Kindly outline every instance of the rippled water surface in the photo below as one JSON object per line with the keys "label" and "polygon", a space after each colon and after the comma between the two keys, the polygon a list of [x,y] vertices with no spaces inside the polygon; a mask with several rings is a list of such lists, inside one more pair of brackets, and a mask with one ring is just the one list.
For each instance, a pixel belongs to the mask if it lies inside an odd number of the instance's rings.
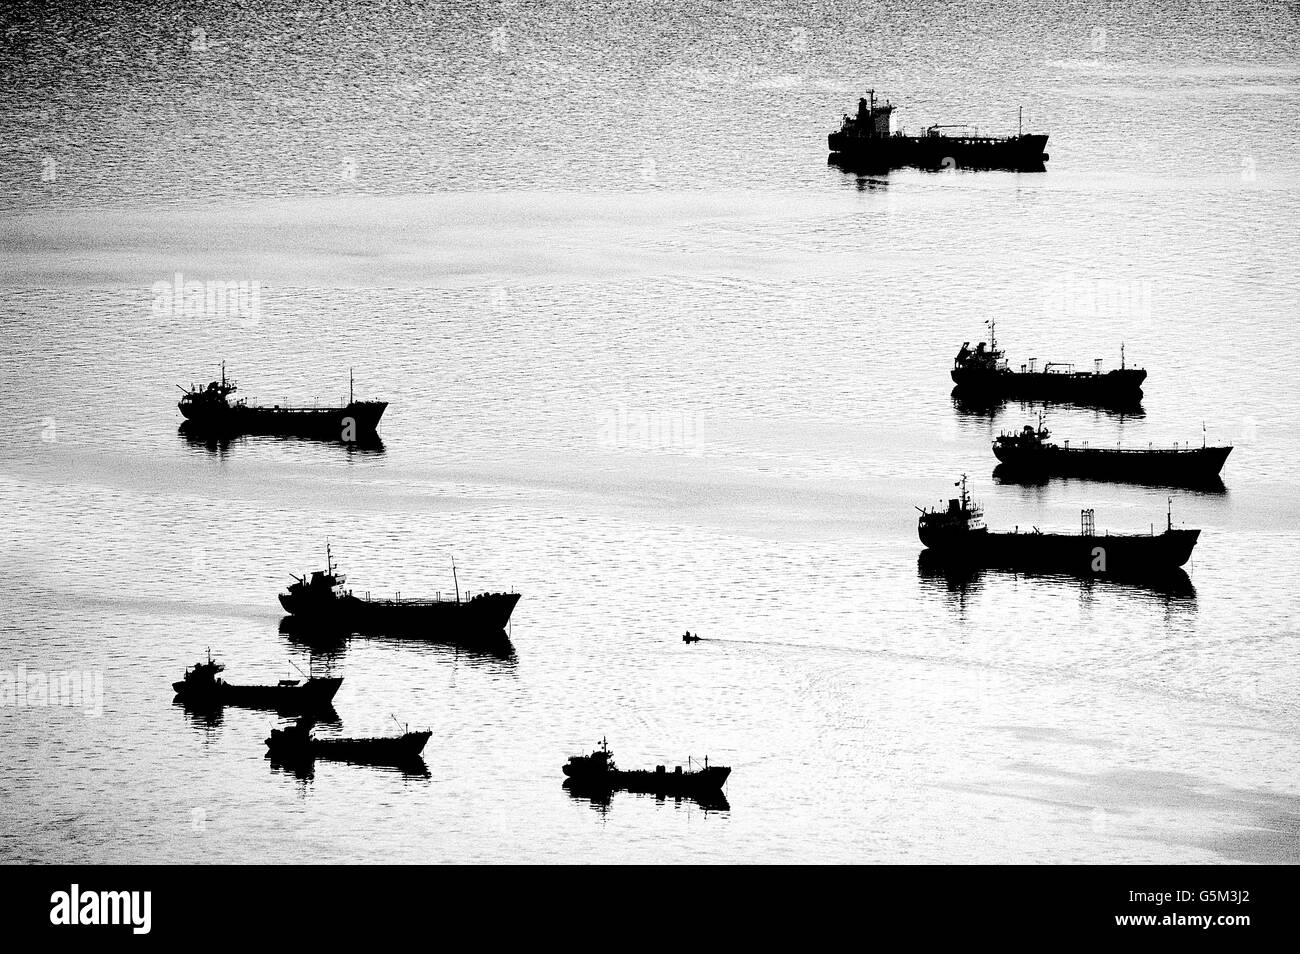
{"label": "rippled water surface", "polygon": [[[868,4],[520,3],[264,4],[16,5],[0,20],[0,410],[1,565],[0,672],[99,671],[103,714],[32,704],[0,707],[0,859],[55,861],[1295,861],[1299,859],[1296,500],[1300,279],[1293,248],[1300,207],[1300,24],[1294,3],[1102,4]],[[1040,409],[965,410],[949,397],[951,356],[993,316],[1011,358],[1141,364],[1150,374],[1139,414],[1048,408],[1057,435],[1103,444],[1233,442],[1221,493],[1068,481],[1029,487],[994,480],[989,440]],[[1141,530],[1166,518],[1204,529],[1183,590],[991,573],[960,581],[921,568],[913,507],[944,499],[964,472],[993,526],[1072,528],[1091,506],[1100,529]],[[233,709],[205,720],[172,705],[169,684],[209,646],[235,681],[268,681],[310,664],[344,677],[330,734],[429,726],[426,775],[324,762],[308,778],[269,765],[262,745],[275,714]],[[373,638],[312,650],[282,625],[276,592],[323,560],[326,539],[355,589],[416,595],[461,588],[520,591],[509,653],[487,654]],[[986,133],[1049,132],[1046,174],[901,171],[863,179],[827,166],[824,137],[867,85],[892,98],[902,127],[966,121]],[[354,368],[358,395],[390,400],[378,449],[256,438],[212,446],[178,435],[175,386],[210,380],[224,360],[246,396],[269,403],[338,401]],[[605,735],[626,767],[703,757],[733,766],[726,811],[621,793],[604,806],[568,796],[558,767]],[[178,280],[256,283],[256,309],[170,308]]]}

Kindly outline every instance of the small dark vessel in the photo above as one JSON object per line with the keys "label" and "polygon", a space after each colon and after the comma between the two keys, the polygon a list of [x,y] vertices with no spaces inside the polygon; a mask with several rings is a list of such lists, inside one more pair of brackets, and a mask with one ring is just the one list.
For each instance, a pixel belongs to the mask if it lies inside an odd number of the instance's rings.
{"label": "small dark vessel", "polygon": [[320,758],[372,764],[399,765],[413,762],[419,758],[422,751],[431,736],[431,731],[410,732],[407,726],[400,735],[388,737],[350,738],[318,738],[311,733],[316,721],[308,716],[298,718],[292,726],[282,729],[272,729],[266,742],[271,758],[286,762]]}
{"label": "small dark vessel", "polygon": [[1002,434],[993,442],[993,452],[1007,472],[1017,474],[1075,476],[1139,482],[1161,482],[1180,485],[1204,485],[1218,482],[1221,469],[1233,448],[1229,446],[1177,446],[1170,448],[1139,448],[1071,446],[1068,441],[1061,445],[1049,442],[1050,432],[1039,419],[1038,427],[1026,424],[1019,433]]}
{"label": "small dark vessel", "polygon": [[1136,577],[1166,573],[1186,564],[1199,537],[1200,529],[1173,529],[1171,511],[1167,516],[1167,528],[1161,533],[1111,534],[1096,534],[1092,509],[1083,510],[1079,534],[1045,533],[1035,528],[1025,532],[991,532],[983,525],[981,508],[973,504],[966,490],[966,477],[962,475],[960,498],[950,499],[946,510],[919,508],[918,532],[921,542],[940,560],[963,566],[1066,572],[1091,576],[1104,575]]}
{"label": "small dark vessel", "polygon": [[[827,135],[832,164],[859,171],[885,170],[905,166],[933,169],[954,168],[1044,171],[1048,156],[1045,152],[1048,135],[1024,134],[1022,129],[1016,136],[990,137],[971,134],[970,127],[962,125],[932,125],[919,137],[891,131],[891,115],[894,108],[888,101],[877,106],[874,90],[870,90],[867,98],[860,98],[856,115],[845,115],[840,129]],[[957,134],[947,133],[951,129],[962,130]]]}
{"label": "small dark vessel", "polygon": [[1036,369],[1036,358],[1014,371],[996,345],[995,322],[990,319],[990,341],[987,347],[982,341],[972,350],[968,341],[963,343],[954,361],[951,377],[955,385],[953,394],[959,397],[992,400],[1013,398],[1064,401],[1105,406],[1118,406],[1139,402],[1142,396],[1141,386],[1148,373],[1143,369],[1126,367],[1121,345],[1121,367],[1104,372],[1100,371],[1101,359],[1095,359],[1093,371],[1076,371],[1071,363],[1047,362],[1040,371]]}
{"label": "small dark vessel", "polygon": [[594,791],[607,791],[620,790],[668,796],[697,796],[720,791],[731,773],[730,767],[710,766],[706,758],[703,768],[696,769],[689,766],[685,771],[679,765],[670,774],[662,764],[652,770],[619,770],[615,764],[606,740],[602,739],[600,747],[587,756],[571,756],[562,769],[572,787]]}
{"label": "small dark vessel", "polygon": [[186,669],[183,679],[172,684],[176,694],[174,701],[194,707],[218,707],[226,705],[270,709],[288,713],[321,711],[328,708],[343,680],[339,677],[320,677],[308,676],[305,680],[283,679],[275,685],[233,685],[218,677],[226,666],[213,661],[209,652],[206,662],[201,661]]}
{"label": "small dark vessel", "polygon": [[697,634],[691,634],[688,630],[683,637],[683,642],[689,644],[695,642],[699,642],[702,638]]}
{"label": "small dark vessel", "polygon": [[388,404],[382,401],[357,401],[353,398],[351,374],[349,401],[347,405],[332,407],[249,406],[243,399],[231,401],[230,396],[238,389],[234,381],[227,379],[223,362],[221,380],[210,382],[206,388],[190,388],[177,404],[186,421],[183,427],[190,434],[231,436],[244,434],[296,436],[350,442],[374,439],[377,426]]}
{"label": "small dark vessel", "polygon": [[369,630],[393,635],[449,641],[478,638],[500,639],[521,596],[516,593],[480,593],[461,601],[454,563],[455,599],[371,599],[368,593],[362,598],[343,588],[347,578],[337,573],[327,544],[327,569],[299,577],[278,597],[281,604],[289,614],[320,622],[328,627],[362,631]]}

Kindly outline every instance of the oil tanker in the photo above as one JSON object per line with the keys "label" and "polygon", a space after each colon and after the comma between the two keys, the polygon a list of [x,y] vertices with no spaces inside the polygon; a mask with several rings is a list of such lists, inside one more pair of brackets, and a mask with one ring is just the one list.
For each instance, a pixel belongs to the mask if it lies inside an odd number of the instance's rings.
{"label": "oil tanker", "polygon": [[1073,446],[1067,441],[1062,445],[1048,441],[1051,433],[1039,419],[1037,427],[1026,424],[1019,433],[1002,434],[994,440],[992,450],[1001,465],[996,470],[1001,475],[1054,476],[1076,476],[1107,480],[1143,483],[1163,483],[1182,486],[1208,486],[1220,483],[1220,473],[1233,446],[1209,446],[1177,445],[1173,447],[1150,447],[1144,448]]}
{"label": "oil tanker", "polygon": [[1076,370],[1073,364],[1062,362],[1047,362],[1039,371],[1034,358],[1014,370],[997,346],[994,320],[990,320],[990,342],[980,342],[972,349],[969,342],[964,342],[955,358],[951,373],[954,397],[978,401],[999,401],[1007,399],[1031,399],[1068,402],[1107,407],[1135,406],[1140,403],[1143,393],[1141,387],[1148,373],[1142,368],[1127,368],[1122,344],[1120,368],[1102,372],[1100,359],[1094,359],[1094,368],[1089,371]]}
{"label": "oil tanker", "polygon": [[593,791],[611,791],[618,790],[666,796],[693,797],[706,796],[720,792],[731,772],[729,767],[708,764],[707,758],[701,768],[676,766],[671,773],[662,764],[653,770],[621,770],[616,765],[606,740],[602,739],[600,746],[589,755],[570,756],[562,770],[571,788]]}
{"label": "oil tanker", "polygon": [[1022,127],[1016,136],[998,137],[979,136],[977,131],[964,124],[931,125],[919,136],[891,130],[892,105],[887,101],[882,105],[877,104],[874,90],[869,90],[867,98],[860,98],[856,115],[845,114],[840,129],[827,135],[831,163],[850,169],[881,170],[910,166],[936,170],[948,168],[1044,171],[1048,156],[1045,151],[1048,136],[1044,134],[1025,134]]}
{"label": "oil tanker", "polygon": [[454,599],[409,599],[396,595],[391,599],[371,599],[368,593],[359,597],[344,587],[347,578],[337,572],[327,544],[327,568],[296,577],[286,592],[279,595],[280,604],[288,613],[324,627],[449,642],[500,637],[504,632],[520,596],[516,593],[478,593],[462,601],[453,563]]}
{"label": "oil tanker", "polygon": [[380,420],[389,403],[382,401],[356,401],[352,394],[352,379],[350,374],[349,402],[345,405],[329,407],[261,406],[248,405],[244,399],[230,400],[238,388],[234,381],[227,379],[223,362],[220,381],[211,381],[205,388],[180,388],[184,393],[177,406],[186,420],[182,426],[187,433],[218,436],[261,435],[305,437],[350,442],[374,437]]}
{"label": "oil tanker", "polygon": [[226,667],[214,661],[209,654],[207,659],[187,668],[182,679],[173,683],[175,701],[196,708],[215,708],[227,705],[252,708],[271,709],[286,713],[323,711],[328,708],[342,681],[342,677],[317,677],[309,674],[305,680],[283,679],[274,685],[240,685],[228,683],[218,676]]}
{"label": "oil tanker", "polygon": [[1096,533],[1093,509],[1082,510],[1080,533],[1046,533],[1035,527],[1027,531],[991,532],[983,523],[983,510],[971,502],[964,474],[960,482],[960,497],[950,499],[946,509],[919,509],[918,531],[921,542],[938,560],[961,566],[1072,573],[1087,576],[1143,577],[1172,572],[1188,562],[1201,530],[1172,527],[1171,509],[1167,516],[1167,527],[1161,532],[1124,534]]}

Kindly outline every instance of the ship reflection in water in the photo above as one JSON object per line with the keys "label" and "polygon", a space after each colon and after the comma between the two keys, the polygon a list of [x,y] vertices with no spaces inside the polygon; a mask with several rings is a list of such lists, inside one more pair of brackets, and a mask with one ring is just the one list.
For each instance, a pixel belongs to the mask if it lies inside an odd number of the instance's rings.
{"label": "ship reflection in water", "polygon": [[918,578],[926,588],[945,591],[950,597],[959,601],[970,595],[980,592],[986,582],[1000,578],[1018,578],[1065,583],[1079,587],[1084,593],[1099,588],[1194,604],[1197,596],[1193,581],[1182,568],[1173,568],[1146,574],[1095,574],[1085,575],[1055,572],[1039,572],[1011,569],[978,567],[949,561],[930,550],[925,550],[918,556]]}
{"label": "ship reflection in water", "polygon": [[493,633],[478,633],[471,639],[458,639],[453,637],[415,638],[407,631],[389,632],[378,629],[357,630],[351,627],[328,624],[324,621],[285,616],[279,622],[278,631],[295,648],[311,651],[317,658],[331,662],[343,657],[353,639],[398,643],[411,652],[453,657],[470,662],[492,662],[513,667],[517,661],[515,648],[509,636],[504,630]]}
{"label": "ship reflection in water", "polygon": [[1086,477],[1058,477],[1045,473],[1021,470],[1000,463],[991,470],[994,482],[1001,485],[1028,486],[1044,486],[1051,482],[1068,485],[1073,481],[1084,483],[1092,481],[1111,484],[1131,484],[1152,487],[1169,487],[1209,496],[1227,495],[1227,488],[1221,476],[1203,477],[1193,474],[1181,475],[1169,474],[1145,476],[1133,475],[1110,477],[1102,475],[1093,475]]}
{"label": "ship reflection in water", "polygon": [[969,395],[954,387],[951,393],[952,406],[959,416],[991,421],[1004,411],[1014,407],[1019,409],[1023,416],[1030,417],[1041,411],[1048,412],[1056,408],[1081,409],[1093,411],[1122,423],[1127,419],[1143,419],[1146,415],[1140,399],[1117,399],[1100,402],[1079,402],[1062,399],[1024,399],[1008,397],[992,397],[985,395]]}
{"label": "ship reflection in water", "polygon": [[[431,778],[431,774],[422,756],[417,756],[411,759],[391,764],[386,764],[367,761],[353,761],[346,759],[333,759],[330,761],[345,763],[349,766],[363,766],[369,770],[401,776],[405,778],[427,780]],[[287,758],[269,755],[267,757],[273,773],[290,775],[299,781],[305,783],[314,781],[316,772],[316,760],[308,758]]]}
{"label": "ship reflection in water", "polygon": [[335,446],[350,454],[381,455],[385,452],[384,441],[376,434],[359,435],[356,440],[345,441],[330,437],[259,435],[227,435],[208,432],[187,422],[180,425],[177,432],[191,449],[224,458],[233,445],[258,444],[293,444],[305,442],[321,446]]}
{"label": "ship reflection in water", "polygon": [[[631,799],[650,799],[660,804],[670,801],[678,808],[693,803],[708,812],[713,811],[730,812],[730,805],[724,793],[720,791],[673,795],[650,793],[621,792],[617,797]],[[564,791],[574,800],[587,803],[602,815],[608,812],[616,795],[615,791],[605,787],[576,785],[572,780],[566,780],[563,784]]]}

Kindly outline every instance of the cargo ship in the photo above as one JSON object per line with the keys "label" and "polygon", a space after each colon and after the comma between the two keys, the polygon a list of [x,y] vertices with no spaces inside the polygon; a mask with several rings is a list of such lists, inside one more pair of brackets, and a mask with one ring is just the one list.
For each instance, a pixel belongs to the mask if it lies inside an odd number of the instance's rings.
{"label": "cargo ship", "polygon": [[964,474],[958,484],[961,496],[949,500],[946,509],[919,509],[918,534],[923,545],[939,560],[961,566],[1072,573],[1089,576],[1139,577],[1170,572],[1186,564],[1199,538],[1200,529],[1173,528],[1171,507],[1167,514],[1167,526],[1162,532],[1138,533],[1116,534],[1096,532],[1093,509],[1082,510],[1080,533],[1046,533],[1034,527],[1027,531],[992,532],[983,524],[983,511],[970,500]]}
{"label": "cargo ship", "polygon": [[1095,359],[1093,371],[1077,371],[1072,363],[1047,362],[1040,371],[1034,358],[1014,370],[996,344],[995,320],[989,320],[990,338],[988,345],[981,341],[972,349],[969,342],[964,342],[955,358],[951,373],[954,397],[976,401],[998,401],[1008,399],[1048,400],[1102,406],[1130,406],[1140,403],[1143,394],[1141,386],[1148,374],[1144,369],[1127,367],[1122,344],[1120,368],[1102,372],[1100,359]]}
{"label": "cargo ship", "polygon": [[317,677],[309,675],[303,680],[286,678],[273,685],[238,685],[228,683],[219,677],[226,667],[214,661],[209,651],[207,659],[187,668],[182,679],[173,683],[174,701],[195,708],[214,708],[226,705],[274,710],[286,713],[320,712],[328,709],[342,682],[342,677]]}
{"label": "cargo ship", "polygon": [[1220,483],[1220,473],[1233,446],[1207,446],[1203,439],[1202,446],[1186,445],[1141,448],[1109,447],[1093,447],[1086,443],[1071,447],[1069,440],[1060,445],[1049,441],[1051,434],[1040,419],[1037,426],[1025,424],[1019,433],[1003,433],[993,441],[993,453],[1001,463],[997,470],[999,475],[1056,476],[1076,476],[1107,480],[1146,483],[1163,483],[1182,486],[1212,486]]}
{"label": "cargo ship", "polygon": [[616,765],[606,740],[602,739],[600,746],[589,755],[571,756],[562,768],[571,788],[593,791],[610,791],[619,790],[659,795],[697,797],[720,792],[732,771],[729,767],[709,765],[706,757],[702,768],[690,766],[685,770],[679,765],[670,773],[663,764],[652,770],[621,770]]}
{"label": "cargo ship", "polygon": [[873,89],[866,98],[860,98],[856,115],[844,114],[840,130],[828,134],[829,162],[842,168],[881,171],[907,166],[936,170],[949,168],[1024,171],[1043,171],[1049,157],[1045,151],[1048,135],[1023,133],[1023,110],[1021,128],[1016,136],[996,137],[981,136],[972,127],[962,124],[931,125],[919,136],[892,130],[893,107],[888,101],[878,106]]}
{"label": "cargo ship", "polygon": [[454,598],[417,599],[403,598],[398,594],[391,599],[372,599],[369,594],[358,596],[344,586],[347,578],[337,572],[327,544],[327,567],[307,575],[296,576],[286,592],[279,595],[280,604],[290,614],[331,629],[343,628],[349,631],[384,633],[389,635],[448,641],[501,638],[509,622],[512,612],[520,597],[517,593],[479,593],[462,600],[453,561]]}
{"label": "cargo ship", "polygon": [[400,735],[385,737],[339,738],[320,738],[311,733],[315,723],[309,716],[299,718],[293,725],[282,729],[272,729],[265,742],[270,757],[279,761],[292,762],[323,758],[366,764],[401,765],[418,761],[431,735],[431,730],[410,732],[408,725]]}
{"label": "cargo ship", "polygon": [[327,407],[261,406],[249,405],[244,399],[232,400],[231,396],[239,389],[234,381],[227,379],[223,362],[220,381],[211,381],[205,388],[180,388],[184,393],[177,406],[186,420],[181,427],[189,434],[221,436],[256,435],[307,437],[352,443],[374,438],[380,419],[389,403],[382,401],[356,401],[353,395],[353,380],[350,372],[349,399],[347,405]]}

